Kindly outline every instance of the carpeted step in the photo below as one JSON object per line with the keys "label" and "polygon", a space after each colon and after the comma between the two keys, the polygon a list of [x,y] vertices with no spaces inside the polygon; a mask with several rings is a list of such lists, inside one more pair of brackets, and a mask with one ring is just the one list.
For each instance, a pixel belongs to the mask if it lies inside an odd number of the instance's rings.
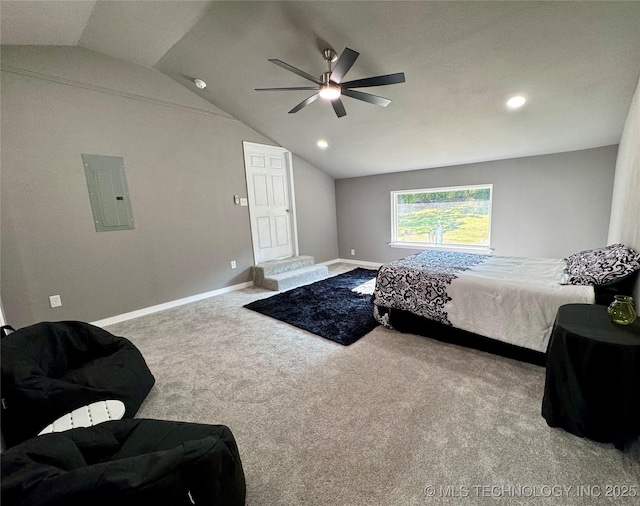
{"label": "carpeted step", "polygon": [[314,264],[314,257],[306,255],[301,255],[280,260],[266,262],[256,265],[251,268],[252,276],[255,285],[260,286],[264,286],[262,282],[263,279],[279,274],[315,265]]}
{"label": "carpeted step", "polygon": [[[271,290],[280,291],[286,290],[319,280],[324,279],[328,276],[328,269],[326,265],[312,265],[297,269],[272,275],[261,280],[261,284],[257,285]],[[254,284],[257,284],[254,279]]]}

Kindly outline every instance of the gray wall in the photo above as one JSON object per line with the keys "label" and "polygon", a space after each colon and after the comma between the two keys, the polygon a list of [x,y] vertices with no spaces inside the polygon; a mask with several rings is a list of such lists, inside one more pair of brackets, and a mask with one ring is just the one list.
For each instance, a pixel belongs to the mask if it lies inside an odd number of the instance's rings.
{"label": "gray wall", "polygon": [[337,225],[335,191],[335,180],[317,169],[304,160],[294,155],[293,159],[294,175],[294,187],[297,212],[297,227],[300,250],[301,254],[312,254],[306,252],[313,252],[316,262],[336,259],[338,255]]}
{"label": "gray wall", "polygon": [[[606,245],[617,146],[571,152],[365,177],[336,180],[339,252],[341,257],[377,262],[391,261],[418,251],[390,247],[390,191],[491,183],[493,187],[492,233],[491,240],[496,255],[560,258],[577,251]],[[355,249],[356,255],[350,256],[350,249]]]}
{"label": "gray wall", "polygon": [[[247,207],[234,206],[232,195],[246,196],[242,141],[273,143],[159,72],[77,48],[2,47],[2,139],[1,290],[7,321],[18,327],[39,321],[70,319],[93,321],[248,281],[253,258]],[[337,258],[334,180],[300,159],[293,161],[301,253],[314,255],[319,262]],[[80,153],[123,156],[136,230],[96,233]],[[49,309],[48,295],[61,294],[62,308]],[[326,240],[322,242],[307,231],[320,228]],[[230,260],[237,260],[238,269],[230,269]]]}

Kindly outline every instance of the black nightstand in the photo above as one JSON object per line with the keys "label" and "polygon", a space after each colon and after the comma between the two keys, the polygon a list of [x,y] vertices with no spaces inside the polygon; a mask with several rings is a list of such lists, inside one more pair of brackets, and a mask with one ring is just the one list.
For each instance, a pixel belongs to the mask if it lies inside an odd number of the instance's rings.
{"label": "black nightstand", "polygon": [[542,414],[550,427],[560,427],[578,436],[613,444],[620,450],[640,434],[640,319],[628,326],[617,325],[610,320],[605,306],[585,304],[568,304],[559,308],[547,352],[546,377]]}

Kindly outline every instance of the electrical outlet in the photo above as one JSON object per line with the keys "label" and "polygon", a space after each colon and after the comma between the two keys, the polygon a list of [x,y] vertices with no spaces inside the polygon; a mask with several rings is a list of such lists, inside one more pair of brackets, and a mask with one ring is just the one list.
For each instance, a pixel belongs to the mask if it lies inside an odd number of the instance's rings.
{"label": "electrical outlet", "polygon": [[235,261],[231,261],[231,267],[232,269],[236,269],[237,265],[236,266],[236,261],[234,260]]}
{"label": "electrical outlet", "polygon": [[351,249],[350,253],[351,253],[352,256],[355,256],[355,249]]}
{"label": "electrical outlet", "polygon": [[61,298],[60,295],[51,295],[53,296],[49,296],[50,306],[52,308],[54,308],[62,306]]}
{"label": "electrical outlet", "polygon": [[247,198],[240,198],[240,205],[243,206],[248,206],[248,202]]}

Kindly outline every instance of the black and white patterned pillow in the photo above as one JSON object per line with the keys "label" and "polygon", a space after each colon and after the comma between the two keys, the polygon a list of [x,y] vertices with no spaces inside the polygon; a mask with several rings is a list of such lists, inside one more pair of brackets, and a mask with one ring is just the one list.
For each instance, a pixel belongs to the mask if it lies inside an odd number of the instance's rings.
{"label": "black and white patterned pillow", "polygon": [[614,244],[604,248],[582,251],[564,259],[567,265],[568,283],[575,285],[600,285],[620,279],[640,269],[640,254],[622,244]]}

